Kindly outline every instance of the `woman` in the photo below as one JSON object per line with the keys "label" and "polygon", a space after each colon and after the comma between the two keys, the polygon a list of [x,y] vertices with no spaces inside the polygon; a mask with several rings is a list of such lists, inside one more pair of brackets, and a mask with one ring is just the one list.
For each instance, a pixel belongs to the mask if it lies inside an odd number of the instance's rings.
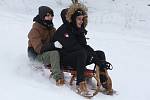
{"label": "woman", "polygon": [[[87,10],[85,6],[80,4],[71,5],[69,9],[68,7],[67,15],[65,17],[67,18],[64,24],[59,27],[54,36],[54,41],[58,41],[56,42],[61,45],[59,46],[63,48],[60,51],[62,61],[61,61],[63,65],[67,66],[71,66],[76,68],[77,72],[77,83],[76,83],[79,88],[80,91],[84,93],[86,93],[88,92],[85,80],[84,73],[87,59],[87,55],[85,50],[80,43],[79,44],[78,38],[80,35],[80,33],[85,33],[84,24],[84,20],[86,16],[87,18],[86,11]],[[72,20],[71,21],[71,22],[68,21]],[[83,41],[86,42],[86,40]]]}
{"label": "woman", "polygon": [[[88,45],[87,44],[85,36],[87,33],[86,29],[85,31],[85,27],[87,24],[87,9],[84,5],[77,3],[79,4],[74,4],[69,7],[69,8],[62,10],[61,15],[63,22],[63,24],[59,27],[54,36],[54,41],[57,41],[60,46],[61,48],[62,46],[61,52],[60,50],[62,60],[62,64],[65,65],[71,66],[76,68],[77,72],[77,83],[76,83],[80,91],[85,93],[88,91],[87,88],[84,75],[83,74],[85,70],[85,66],[90,64],[94,63],[99,66],[101,70],[103,73],[107,73],[105,69],[108,67],[109,63],[106,62],[105,55],[103,51],[95,51]],[[110,83],[112,81],[107,81],[109,77],[105,75],[100,75],[101,81],[102,84],[105,89],[106,87],[106,83]],[[110,90],[112,90],[112,86],[110,84],[109,89]],[[103,83],[105,83],[105,88],[103,84]]]}

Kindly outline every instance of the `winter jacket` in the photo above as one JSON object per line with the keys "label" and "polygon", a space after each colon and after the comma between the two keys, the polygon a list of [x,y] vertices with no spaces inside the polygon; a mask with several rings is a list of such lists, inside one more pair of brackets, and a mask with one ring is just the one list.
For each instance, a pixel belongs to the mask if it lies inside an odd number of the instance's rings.
{"label": "winter jacket", "polygon": [[32,27],[32,28],[29,33],[28,36],[29,41],[28,42],[28,53],[34,56],[35,56],[42,53],[47,51],[55,49],[54,48],[54,46],[52,40],[54,33],[56,30],[54,27],[48,28],[41,24],[37,22],[35,22]]}
{"label": "winter jacket", "polygon": [[78,50],[83,49],[82,45],[86,45],[87,44],[86,39],[84,35],[85,30],[78,30],[73,27],[72,28],[70,24],[64,24],[60,26],[56,32],[54,36],[54,41],[59,41],[60,43],[63,47],[61,51],[62,54],[65,55],[68,53],[71,53]]}
{"label": "winter jacket", "polygon": [[[70,8],[63,9],[61,12],[61,16],[63,23],[62,27],[61,25],[60,27],[57,31],[54,37],[55,37],[55,40],[61,40],[59,41],[63,44],[61,45],[65,45],[62,50],[62,53],[66,55],[68,52],[68,54],[72,52],[74,52],[80,49],[84,49],[84,50],[87,54],[88,58],[87,59],[87,64],[91,63],[90,61],[92,56],[93,56],[94,51],[88,44],[87,46],[87,42],[85,36],[87,33],[87,32],[83,26],[81,29],[78,29],[76,28],[72,25],[71,24],[72,22],[71,17],[73,14],[77,9],[82,9],[86,14],[87,9],[83,5],[77,4],[76,5],[72,5],[72,7]],[[84,26],[86,26],[87,22],[87,17],[85,17],[84,20]],[[67,42],[64,42],[65,41]]]}

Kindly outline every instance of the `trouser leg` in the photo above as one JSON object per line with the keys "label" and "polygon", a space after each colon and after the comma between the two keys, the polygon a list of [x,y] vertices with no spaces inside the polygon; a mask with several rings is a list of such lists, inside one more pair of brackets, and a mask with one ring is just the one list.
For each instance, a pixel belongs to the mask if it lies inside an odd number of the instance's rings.
{"label": "trouser leg", "polygon": [[60,67],[60,59],[59,52],[57,51],[50,51],[46,52],[42,54],[37,56],[36,60],[37,60],[42,63],[47,65],[50,64],[51,64],[51,66],[53,77],[56,81],[57,80],[61,78],[62,78]]}
{"label": "trouser leg", "polygon": [[83,49],[84,50],[80,50],[70,53],[66,54],[68,55],[63,55],[62,58],[62,64],[65,66],[71,66],[76,68],[77,72],[77,84],[76,82],[77,86],[81,81],[85,81],[84,73],[85,69],[86,62],[87,56],[85,50]]}
{"label": "trouser leg", "polygon": [[80,51],[77,57],[77,63],[76,67],[77,71],[77,83],[75,84],[79,85],[80,82],[85,81],[85,77],[84,74],[86,62],[87,56],[85,52],[84,51]]}

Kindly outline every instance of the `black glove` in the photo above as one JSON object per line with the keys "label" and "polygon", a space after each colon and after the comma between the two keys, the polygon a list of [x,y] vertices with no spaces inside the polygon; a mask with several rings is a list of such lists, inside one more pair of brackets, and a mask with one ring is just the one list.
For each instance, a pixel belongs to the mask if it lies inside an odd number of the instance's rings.
{"label": "black glove", "polygon": [[48,43],[50,44],[44,44],[41,49],[41,53],[53,50],[57,50],[56,49],[53,42]]}

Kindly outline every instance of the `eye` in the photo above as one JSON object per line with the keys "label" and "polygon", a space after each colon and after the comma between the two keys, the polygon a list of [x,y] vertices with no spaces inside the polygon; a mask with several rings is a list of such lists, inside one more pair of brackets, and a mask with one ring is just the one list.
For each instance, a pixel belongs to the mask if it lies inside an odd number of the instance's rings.
{"label": "eye", "polygon": [[51,14],[47,13],[46,16],[48,17],[53,16]]}
{"label": "eye", "polygon": [[83,18],[80,18],[80,21],[83,21]]}
{"label": "eye", "polygon": [[78,20],[83,21],[84,16],[83,18],[83,16],[79,16],[78,19]]}

